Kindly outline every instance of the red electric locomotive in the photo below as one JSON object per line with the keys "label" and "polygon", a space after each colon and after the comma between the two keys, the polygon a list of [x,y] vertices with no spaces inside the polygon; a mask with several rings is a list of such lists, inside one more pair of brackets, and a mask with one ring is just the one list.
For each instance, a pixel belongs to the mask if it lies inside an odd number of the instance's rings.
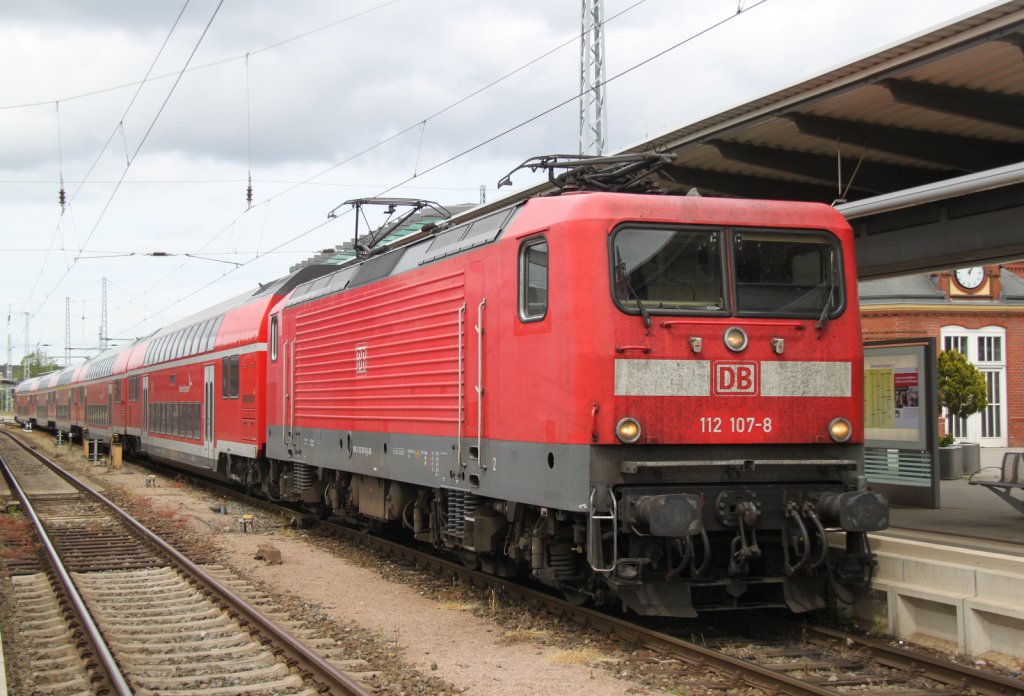
{"label": "red electric locomotive", "polygon": [[[224,312],[183,321],[134,348],[124,378],[141,377],[150,422],[127,415],[127,430],[140,450],[209,470],[276,499],[300,502],[363,524],[402,525],[423,541],[460,555],[465,563],[507,576],[528,575],[581,601],[614,599],[641,615],[694,616],[698,611],[747,606],[787,606],[799,612],[822,605],[828,582],[864,586],[874,565],[866,534],[887,527],[887,502],[866,488],[863,472],[863,372],[852,233],[844,218],[825,205],[608,192],[635,187],[647,172],[619,159],[594,192],[564,190],[458,223],[442,223],[392,245],[368,249],[344,267],[310,267]],[[215,342],[193,357],[196,336],[183,338],[186,355],[162,338],[215,316],[238,317],[214,330]],[[598,170],[588,164],[553,180],[568,190]],[[160,403],[187,431],[168,437]],[[846,549],[829,549],[828,529],[845,531]],[[179,395],[202,386],[206,396],[190,407]],[[231,366],[235,353],[252,365]]]}
{"label": "red electric locomotive", "polygon": [[[750,605],[787,605],[797,611],[820,606],[829,576],[848,584],[863,583],[873,563],[865,535],[888,525],[885,500],[864,488],[862,354],[851,231],[842,216],[824,205],[614,193],[574,192],[530,201],[380,252],[297,289],[270,312],[266,482],[273,496],[326,503],[332,513],[405,525],[421,540],[458,552],[467,563],[512,576],[524,572],[581,600],[614,596],[639,614],[691,616],[698,610]],[[847,552],[830,560],[826,527],[846,530]]]}

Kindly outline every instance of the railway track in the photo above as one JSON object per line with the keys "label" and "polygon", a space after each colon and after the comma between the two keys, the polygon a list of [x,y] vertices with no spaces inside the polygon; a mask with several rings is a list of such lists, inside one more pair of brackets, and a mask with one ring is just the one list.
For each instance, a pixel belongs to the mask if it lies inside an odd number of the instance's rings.
{"label": "railway track", "polygon": [[[750,687],[773,693],[801,695],[872,694],[901,694],[913,696],[965,694],[1024,695],[1024,681],[946,660],[856,634],[804,624],[777,615],[745,615],[746,625],[729,618],[703,618],[681,630],[647,625],[572,604],[559,597],[477,571],[424,550],[341,525],[315,521],[323,531],[419,567],[428,567],[472,585],[499,588],[503,594],[530,603],[546,612],[582,624],[648,652],[650,663],[678,665],[680,675],[697,670],[703,673],[702,684],[724,689]],[[195,484],[278,516],[297,518],[303,516],[293,509],[243,495],[227,486],[198,478]]]}
{"label": "railway track", "polygon": [[[816,628],[771,615],[741,625],[731,619],[707,619],[687,624],[682,629],[638,623],[585,608],[576,607],[558,597],[468,569],[461,564],[427,552],[340,525],[319,522],[320,529],[411,565],[430,568],[483,588],[495,588],[505,596],[515,597],[533,607],[532,613],[543,612],[590,627],[632,647],[637,673],[642,673],[646,664],[659,671],[678,672],[680,684],[698,674],[700,685],[725,690],[751,688],[782,694],[933,694],[1024,694],[1024,682],[935,658],[885,643],[825,628]],[[217,483],[199,479],[195,483],[218,494],[282,517],[302,518],[296,510],[249,497]]]}
{"label": "railway track", "polygon": [[48,570],[13,576],[9,610],[19,662],[31,665],[23,682],[12,686],[12,693],[22,693],[209,694],[272,694],[312,696],[320,693],[366,695],[370,691],[331,660],[344,660],[344,655],[329,655],[330,645],[286,616],[271,617],[229,586],[233,582],[222,568],[198,566],[140,525],[86,484],[49,468],[54,465],[40,455],[0,437],[0,460],[25,513],[33,520],[38,543],[50,562]]}

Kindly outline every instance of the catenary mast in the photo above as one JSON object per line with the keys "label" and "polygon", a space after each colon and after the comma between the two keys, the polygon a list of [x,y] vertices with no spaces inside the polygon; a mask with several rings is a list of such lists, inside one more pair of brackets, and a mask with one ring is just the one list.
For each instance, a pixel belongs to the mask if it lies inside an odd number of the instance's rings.
{"label": "catenary mast", "polygon": [[605,50],[602,0],[581,0],[580,90],[580,115],[579,142],[580,154],[604,155],[606,143],[607,117],[605,94]]}

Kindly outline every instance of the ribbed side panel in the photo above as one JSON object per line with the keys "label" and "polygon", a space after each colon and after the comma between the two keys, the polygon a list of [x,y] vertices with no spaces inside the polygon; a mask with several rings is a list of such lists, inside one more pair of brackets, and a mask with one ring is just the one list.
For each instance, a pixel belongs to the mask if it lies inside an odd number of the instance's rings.
{"label": "ribbed side panel", "polygon": [[296,417],[339,421],[350,419],[363,421],[381,419],[439,424],[457,422],[459,381],[460,310],[465,298],[465,274],[460,270],[441,277],[432,276],[418,283],[408,283],[389,292],[356,290],[313,303],[297,317],[294,388]]}

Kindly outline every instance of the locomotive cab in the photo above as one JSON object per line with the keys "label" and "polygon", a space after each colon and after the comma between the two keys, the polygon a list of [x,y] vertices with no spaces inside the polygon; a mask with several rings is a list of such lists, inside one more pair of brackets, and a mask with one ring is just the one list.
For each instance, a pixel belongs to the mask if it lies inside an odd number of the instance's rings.
{"label": "locomotive cab", "polygon": [[[718,221],[711,208],[704,219],[672,224],[624,221],[608,237],[611,292],[619,315],[613,319],[615,339],[612,432],[602,435],[592,454],[587,563],[631,610],[644,614],[693,616],[698,609],[782,605],[801,611],[822,606],[827,582],[863,586],[873,565],[865,534],[887,527],[887,505],[880,495],[863,489],[861,344],[848,233],[838,215],[776,221],[764,210],[759,223],[736,216]],[[848,547],[842,555],[830,551],[828,528],[846,531]]]}

